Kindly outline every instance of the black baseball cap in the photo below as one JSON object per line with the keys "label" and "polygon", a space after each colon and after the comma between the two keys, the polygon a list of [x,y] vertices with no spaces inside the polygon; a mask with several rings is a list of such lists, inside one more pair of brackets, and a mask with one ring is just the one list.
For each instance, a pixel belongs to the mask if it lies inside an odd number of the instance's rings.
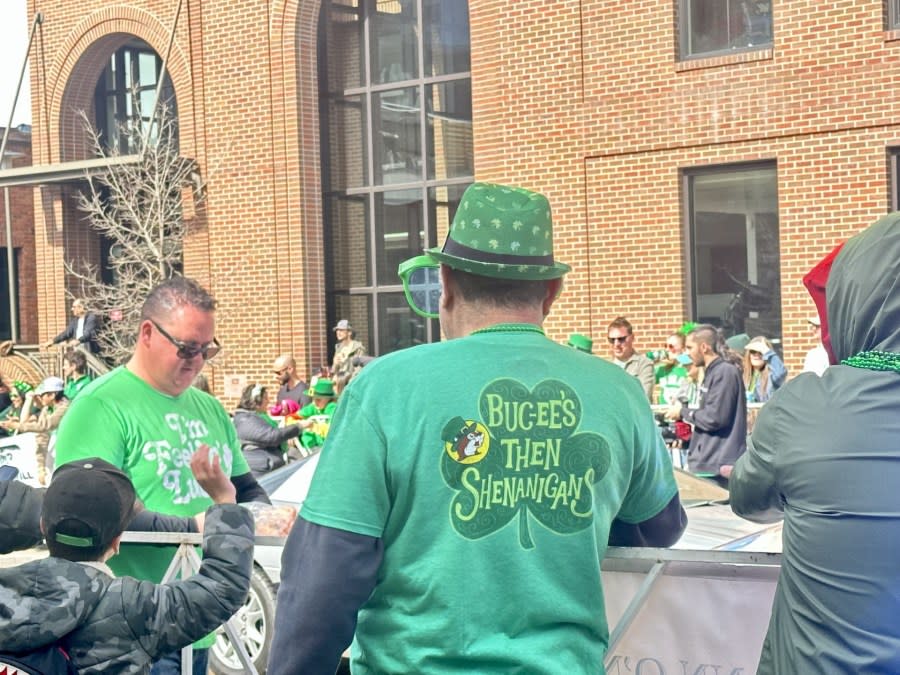
{"label": "black baseball cap", "polygon": [[136,494],[129,477],[115,466],[99,458],[88,458],[62,465],[56,469],[44,497],[42,515],[47,539],[74,550],[95,549],[108,546],[125,528],[134,514]]}

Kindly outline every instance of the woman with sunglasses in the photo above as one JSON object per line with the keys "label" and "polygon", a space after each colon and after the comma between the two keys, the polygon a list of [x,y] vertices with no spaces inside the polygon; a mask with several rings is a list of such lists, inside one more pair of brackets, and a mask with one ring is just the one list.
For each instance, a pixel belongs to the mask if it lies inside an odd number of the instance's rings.
{"label": "woman with sunglasses", "polygon": [[777,389],[783,385],[787,378],[787,370],[783,362],[774,350],[772,344],[763,336],[756,336],[746,346],[743,359],[743,376],[746,389],[748,402],[762,403],[768,401]]}

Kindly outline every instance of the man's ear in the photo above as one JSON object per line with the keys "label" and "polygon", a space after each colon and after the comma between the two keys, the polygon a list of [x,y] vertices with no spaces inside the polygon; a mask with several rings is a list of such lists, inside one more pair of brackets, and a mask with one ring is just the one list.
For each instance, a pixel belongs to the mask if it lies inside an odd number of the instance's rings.
{"label": "man's ear", "polygon": [[113,539],[108,548],[104,556],[104,562],[113,556],[118,555],[120,548],[122,534],[121,533]]}
{"label": "man's ear", "polygon": [[439,268],[439,272],[441,285],[441,293],[439,303],[441,308],[445,309],[451,309],[455,300],[455,288],[452,283],[452,275],[448,266],[441,264]]}
{"label": "man's ear", "polygon": [[548,316],[552,305],[561,294],[564,286],[564,279],[561,277],[556,279],[552,279],[547,282],[547,292],[542,303],[542,308],[543,316]]}
{"label": "man's ear", "polygon": [[153,328],[151,322],[148,320],[143,320],[139,326],[139,330],[138,341],[144,345],[145,347],[149,345],[149,343],[152,333]]}

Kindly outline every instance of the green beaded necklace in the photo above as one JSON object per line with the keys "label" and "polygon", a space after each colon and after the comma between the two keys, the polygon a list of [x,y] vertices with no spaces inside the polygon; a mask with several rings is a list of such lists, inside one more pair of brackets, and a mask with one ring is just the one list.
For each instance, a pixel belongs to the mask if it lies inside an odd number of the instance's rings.
{"label": "green beaded necklace", "polygon": [[864,369],[879,371],[892,371],[900,373],[900,354],[881,351],[864,351],[841,361],[841,364]]}
{"label": "green beaded necklace", "polygon": [[490,333],[497,333],[518,332],[525,333],[530,332],[544,334],[543,329],[539,326],[532,324],[508,323],[501,323],[473,331],[471,335]]}

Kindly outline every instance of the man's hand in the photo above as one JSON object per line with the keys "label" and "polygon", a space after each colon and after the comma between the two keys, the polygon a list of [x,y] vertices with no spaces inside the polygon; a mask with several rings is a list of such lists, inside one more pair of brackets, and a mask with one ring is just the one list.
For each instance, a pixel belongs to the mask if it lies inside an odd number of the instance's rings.
{"label": "man's hand", "polygon": [[723,465],[719,467],[719,474],[725,478],[730,478],[733,470],[733,465]]}
{"label": "man's hand", "polygon": [[200,485],[217,504],[236,503],[236,490],[229,477],[222,471],[218,455],[210,456],[210,447],[204,444],[199,446],[193,455],[190,463],[192,472]]}
{"label": "man's hand", "polygon": [[681,407],[680,403],[676,402],[669,406],[665,413],[665,418],[672,420],[677,420],[681,418]]}

